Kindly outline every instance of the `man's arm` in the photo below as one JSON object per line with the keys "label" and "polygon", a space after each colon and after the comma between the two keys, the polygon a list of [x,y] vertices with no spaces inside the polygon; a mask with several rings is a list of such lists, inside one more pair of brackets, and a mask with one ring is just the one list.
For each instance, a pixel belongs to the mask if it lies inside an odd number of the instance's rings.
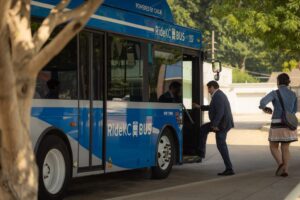
{"label": "man's arm", "polygon": [[210,107],[209,105],[202,105],[200,106],[199,104],[195,103],[192,104],[193,108],[201,109],[199,110],[204,111],[208,111]]}
{"label": "man's arm", "polygon": [[223,101],[221,97],[220,96],[216,97],[218,96],[214,97],[219,99],[215,99],[214,105],[215,109],[214,109],[216,113],[215,113],[214,117],[211,122],[211,126],[214,128],[218,128],[221,121],[225,113],[225,106]]}
{"label": "man's arm", "polygon": [[203,111],[208,111],[210,107],[209,105],[203,105],[199,107],[201,108],[200,109]]}

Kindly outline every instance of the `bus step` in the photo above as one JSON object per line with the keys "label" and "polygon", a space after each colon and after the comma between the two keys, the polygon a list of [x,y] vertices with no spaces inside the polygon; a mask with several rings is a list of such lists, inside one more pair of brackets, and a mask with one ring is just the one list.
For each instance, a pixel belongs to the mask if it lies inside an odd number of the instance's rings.
{"label": "bus step", "polygon": [[202,158],[198,156],[196,156],[184,155],[183,158],[183,163],[198,163],[202,162]]}

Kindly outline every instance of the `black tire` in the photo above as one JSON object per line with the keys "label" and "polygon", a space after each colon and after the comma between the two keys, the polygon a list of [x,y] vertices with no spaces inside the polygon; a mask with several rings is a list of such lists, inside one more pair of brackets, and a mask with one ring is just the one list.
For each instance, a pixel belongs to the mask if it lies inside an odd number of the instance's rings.
{"label": "black tire", "polygon": [[170,129],[165,129],[161,135],[159,140],[158,143],[162,142],[161,141],[161,140],[164,136],[167,137],[170,143],[170,148],[171,152],[170,155],[171,155],[169,164],[167,168],[165,169],[162,168],[159,164],[159,156],[158,148],[159,144],[158,145],[157,143],[156,158],[156,166],[154,167],[152,167],[152,178],[155,179],[162,179],[167,178],[172,169],[173,164],[175,163],[176,155],[176,151],[175,144],[174,140],[173,135]]}
{"label": "black tire", "polygon": [[[44,138],[40,144],[37,153],[37,163],[39,171],[39,184],[38,199],[43,200],[59,200],[63,199],[66,190],[69,182],[71,178],[71,160],[70,155],[68,151],[68,149],[64,141],[59,137],[55,135],[49,135]],[[43,167],[46,156],[51,150],[58,150],[61,154],[63,158],[65,166],[65,176],[62,185],[58,190],[57,192],[49,192],[46,188],[43,179]],[[49,166],[49,170],[50,172],[50,168]],[[53,174],[56,175],[56,173]],[[55,171],[57,170],[52,170]]]}

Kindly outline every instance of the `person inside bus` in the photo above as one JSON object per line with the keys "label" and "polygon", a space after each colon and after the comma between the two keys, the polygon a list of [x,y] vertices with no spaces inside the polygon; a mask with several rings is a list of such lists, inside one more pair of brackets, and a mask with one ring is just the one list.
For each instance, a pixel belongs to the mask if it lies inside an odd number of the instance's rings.
{"label": "person inside bus", "polygon": [[232,114],[230,104],[227,97],[219,88],[219,84],[215,81],[211,81],[207,83],[208,91],[210,94],[212,99],[209,106],[201,106],[193,102],[193,107],[196,108],[201,109],[201,111],[209,111],[209,116],[210,122],[205,124],[200,127],[200,140],[199,151],[200,157],[205,158],[207,136],[209,132],[215,132],[216,138],[217,147],[223,159],[226,169],[221,173],[217,174],[221,176],[235,175],[233,168],[230,158],[229,153],[226,142],[226,137],[229,130],[234,127],[233,117]]}
{"label": "person inside bus", "polygon": [[54,79],[51,79],[47,81],[47,85],[49,92],[47,94],[45,98],[48,99],[57,99],[59,98],[60,82],[58,80]]}
{"label": "person inside bus", "polygon": [[160,96],[158,101],[160,102],[171,103],[181,103],[181,87],[182,87],[180,83],[176,81],[173,81],[169,86],[169,90]]}

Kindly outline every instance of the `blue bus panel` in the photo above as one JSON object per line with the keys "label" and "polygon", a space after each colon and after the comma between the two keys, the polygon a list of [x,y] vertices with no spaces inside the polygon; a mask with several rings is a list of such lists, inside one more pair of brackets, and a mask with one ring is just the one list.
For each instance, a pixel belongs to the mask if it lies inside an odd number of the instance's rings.
{"label": "blue bus panel", "polygon": [[[129,0],[125,1],[107,0],[104,5],[101,6],[91,18],[87,25],[87,27],[121,34],[145,39],[169,43],[169,44],[182,46],[188,48],[197,49],[199,50],[202,46],[202,36],[200,31],[193,29],[179,26],[173,23],[173,18],[170,9],[165,1],[157,1],[161,3],[148,5],[148,1],[144,0]],[[38,1],[32,1],[32,15],[38,17],[46,17],[49,13],[50,9],[60,1],[58,0],[40,0]],[[78,0],[73,0],[69,7],[71,9],[81,4],[82,1]]]}
{"label": "blue bus panel", "polygon": [[[106,145],[106,172],[147,167],[156,165],[155,160],[155,156],[158,140],[161,132],[166,125],[170,125],[175,130],[178,143],[182,144],[181,124],[182,114],[179,104],[172,104],[156,103],[153,107],[146,103],[114,102],[108,102],[107,120]],[[50,100],[54,103],[57,102],[58,107],[51,107],[33,106],[32,112],[32,116],[47,124],[52,127],[56,127],[69,136],[69,138],[79,143],[80,147],[89,150],[89,138],[88,134],[80,135],[84,131],[75,127],[70,126],[71,122],[83,123],[89,120],[83,119],[84,113],[87,112],[87,108],[69,107],[64,106],[63,100]],[[103,127],[102,123],[103,112],[103,108],[93,108],[94,117],[93,136],[94,143],[92,149],[92,155],[103,161],[102,154],[102,131]],[[179,151],[179,155],[182,155],[182,147],[180,144]],[[39,100],[41,102],[45,102],[45,106],[49,100]]]}

